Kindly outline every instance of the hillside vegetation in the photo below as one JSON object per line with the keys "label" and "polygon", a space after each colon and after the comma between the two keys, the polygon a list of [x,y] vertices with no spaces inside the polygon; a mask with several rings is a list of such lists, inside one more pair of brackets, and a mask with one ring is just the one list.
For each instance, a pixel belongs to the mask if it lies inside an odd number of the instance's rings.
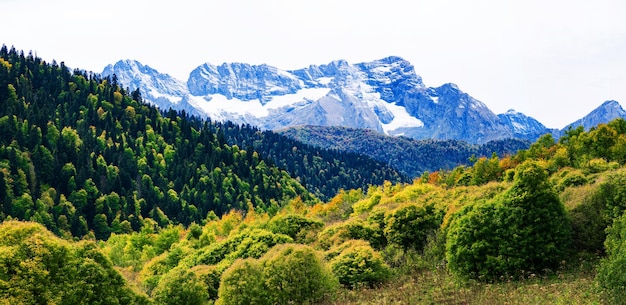
{"label": "hillside vegetation", "polygon": [[395,167],[384,158],[375,158],[359,152],[349,151],[332,147],[318,147],[314,145],[309,145],[272,131],[263,131],[247,125],[241,126],[227,122],[222,124],[216,124],[223,133],[226,140],[229,144],[245,148],[249,151],[257,151],[259,155],[270,160],[279,168],[283,168],[306,187],[308,191],[314,194],[322,200],[330,200],[340,189],[353,189],[366,187],[370,185],[379,185],[386,181],[397,183],[411,181],[413,176]]}
{"label": "hillside vegetation", "polygon": [[372,130],[341,127],[313,126],[303,126],[290,128],[279,131],[280,134],[317,147],[332,149],[365,155],[384,163],[410,177],[418,177],[424,173],[442,170],[449,170],[461,165],[469,165],[472,157],[490,156],[494,153],[501,157],[512,155],[522,149],[527,149],[531,143],[525,140],[513,139],[491,141],[480,145],[469,144],[463,141],[453,140],[418,140],[400,136],[396,137],[382,134]]}
{"label": "hillside vegetation", "polygon": [[96,75],[77,70],[71,72],[62,64],[48,64],[36,57],[2,47],[0,51],[0,132],[0,198],[3,202],[0,220],[7,218],[38,221],[58,235],[81,237],[92,232],[99,239],[105,239],[112,233],[138,231],[147,217],[159,225],[200,223],[210,212],[220,215],[232,209],[246,210],[250,207],[265,211],[276,211],[279,207],[296,198],[310,204],[332,197],[338,190],[354,188],[390,181],[399,182],[408,180],[396,171],[366,157],[326,150],[316,149],[281,136],[252,128],[201,120],[171,111],[162,114],[155,108],[141,103],[140,91],[126,92],[115,79],[101,79]]}
{"label": "hillside vegetation", "polygon": [[71,74],[66,68],[3,48],[0,62],[0,99],[4,104],[0,118],[0,197],[2,204],[0,231],[0,304],[498,304],[624,304],[626,289],[626,120],[619,119],[586,131],[581,128],[569,130],[557,143],[549,134],[513,156],[475,158],[471,165],[423,174],[410,183],[386,182],[361,188],[341,190],[324,203],[312,195],[298,182],[251,150],[228,145],[224,134],[210,122],[202,122],[171,112],[163,114],[139,102],[139,92],[127,94],[114,81],[77,71]]}

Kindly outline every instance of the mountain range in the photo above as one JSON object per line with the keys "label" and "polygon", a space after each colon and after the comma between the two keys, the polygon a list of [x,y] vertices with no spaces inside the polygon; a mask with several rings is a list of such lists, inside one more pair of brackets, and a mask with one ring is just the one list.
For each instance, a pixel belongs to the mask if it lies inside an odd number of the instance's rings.
{"label": "mountain range", "polygon": [[[286,128],[309,125],[320,126],[337,126],[373,130],[387,135],[408,137],[414,139],[459,140],[474,144],[482,144],[492,141],[512,138],[532,141],[549,132],[558,138],[565,130],[549,129],[533,118],[514,110],[496,115],[483,103],[461,90],[454,84],[448,83],[438,87],[427,87],[409,62],[399,57],[387,57],[376,61],[351,64],[344,60],[337,60],[325,65],[314,65],[296,70],[284,70],[268,65],[253,65],[242,63],[224,63],[218,66],[206,63],[199,66],[191,72],[187,81],[181,81],[134,60],[123,60],[104,68],[102,76],[116,76],[118,82],[132,90],[139,89],[143,100],[165,110],[170,108],[217,121],[230,121],[240,124],[249,124],[266,130],[281,130]],[[626,117],[626,113],[616,101],[607,101],[587,116],[569,125],[568,128],[582,125],[586,128],[607,122],[617,117]]]}

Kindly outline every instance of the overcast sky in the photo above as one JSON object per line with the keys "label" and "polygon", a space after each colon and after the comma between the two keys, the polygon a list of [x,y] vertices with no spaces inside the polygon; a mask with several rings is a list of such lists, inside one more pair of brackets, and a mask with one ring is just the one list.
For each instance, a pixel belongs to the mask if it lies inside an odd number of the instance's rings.
{"label": "overcast sky", "polygon": [[438,86],[450,82],[455,83],[464,91],[483,102],[497,114],[512,108],[535,118],[548,127],[561,128],[588,113],[606,100],[614,99],[626,106],[626,1],[620,0],[545,0],[505,1],[489,0],[368,1],[334,0],[299,1],[227,0],[219,1],[173,0],[169,1],[125,0],[90,1],[70,0],[0,0],[0,43],[26,51],[31,50],[47,61],[63,61],[70,67],[99,72],[107,65],[121,59],[133,59],[185,81],[192,69],[204,63],[243,62],[253,64],[267,64],[283,69],[297,69],[313,64],[318,65],[341,59],[354,63],[374,60],[393,55],[402,57],[411,62],[427,86]]}

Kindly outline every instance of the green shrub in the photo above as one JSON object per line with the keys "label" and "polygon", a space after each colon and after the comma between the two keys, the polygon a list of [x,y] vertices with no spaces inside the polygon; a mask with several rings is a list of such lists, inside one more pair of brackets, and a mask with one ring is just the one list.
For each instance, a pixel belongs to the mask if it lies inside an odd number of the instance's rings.
{"label": "green shrub", "polygon": [[433,205],[429,205],[423,206],[415,204],[407,204],[386,213],[385,218],[384,236],[389,244],[395,244],[406,249],[413,248],[411,249],[422,250],[427,241],[427,237],[440,227],[443,220],[443,214],[436,210]]}
{"label": "green shrub", "polygon": [[353,206],[354,214],[357,215],[370,211],[376,206],[379,204],[382,198],[382,193],[378,191],[377,191],[372,194],[368,194],[371,196],[369,198],[356,202]]}
{"label": "green shrub", "polygon": [[247,259],[237,259],[222,275],[218,292],[218,299],[215,305],[253,305],[268,304],[263,283],[263,272],[257,260],[249,258]]}
{"label": "green shrub", "polygon": [[584,199],[582,203],[572,209],[569,213],[572,223],[572,231],[573,241],[575,249],[593,252],[604,252],[604,242],[606,238],[606,230],[616,218],[623,214],[626,209],[626,173],[623,169],[614,173],[608,174],[591,195]]}
{"label": "green shrub", "polygon": [[185,259],[180,263],[186,266],[191,267],[198,265],[215,265],[227,258],[233,261],[238,258],[248,258],[246,257],[258,258],[267,252],[274,245],[293,242],[293,239],[286,235],[282,234],[276,234],[266,230],[260,229],[247,229],[237,234],[230,236],[225,240],[218,242],[212,244],[199,250]]}
{"label": "green shrub", "polygon": [[331,294],[337,285],[337,280],[322,260],[317,252],[310,247],[305,245],[288,244],[275,247],[258,260],[251,259],[237,260],[223,273],[218,293],[219,297],[217,304],[227,305],[236,304],[312,304],[321,302]]}
{"label": "green shrub", "polygon": [[600,287],[604,289],[608,298],[609,303],[620,304],[626,304],[626,299],[623,298],[626,293],[626,212],[621,217],[614,221],[611,227],[607,230],[608,232],[605,244],[607,254],[606,258],[602,260],[597,272],[597,280]]}
{"label": "green shrub", "polygon": [[446,256],[449,268],[454,272],[462,276],[484,280],[496,280],[504,277],[515,276],[528,272],[537,273],[557,268],[566,254],[571,238],[571,228],[563,205],[549,183],[547,171],[537,161],[527,161],[517,167],[513,186],[503,194],[490,201],[467,206],[452,220],[448,229],[446,243]]}
{"label": "green shrub", "polygon": [[98,250],[95,244],[90,242],[70,243],[55,236],[39,224],[14,221],[5,221],[0,226],[0,303],[7,304],[148,304],[147,297],[137,294],[129,287],[124,279],[114,268],[110,260]]}
{"label": "green shrub", "polygon": [[208,288],[203,281],[200,280],[196,273],[184,267],[178,267],[171,270],[160,278],[161,279],[153,292],[153,298],[156,303],[166,305],[187,304],[191,305],[196,304],[208,304],[209,300]]}
{"label": "green shrub", "polygon": [[370,247],[372,246],[367,241],[361,240],[357,240],[353,239],[345,242],[339,245],[335,246],[324,252],[324,256],[327,261],[331,261],[336,257],[340,255],[343,251],[350,248],[363,246]]}
{"label": "green shrub", "polygon": [[379,227],[358,219],[350,219],[350,220],[330,226],[323,230],[318,236],[319,246],[326,250],[330,249],[332,246],[339,245],[349,240],[355,239],[359,239],[367,241],[373,246],[380,249],[386,242]]}
{"label": "green shrub", "polygon": [[293,214],[281,215],[273,217],[268,224],[268,230],[274,233],[290,236],[295,241],[301,243],[305,243],[309,241],[310,234],[315,234],[324,226],[323,222],[310,219],[301,215]]}
{"label": "green shrub", "polygon": [[582,203],[571,209],[568,213],[571,221],[572,233],[572,246],[577,251],[585,251],[589,253],[604,253],[604,244],[606,237],[606,227],[610,224],[606,216],[604,204],[597,196],[593,195],[583,199]]}
{"label": "green shrub", "polygon": [[181,247],[175,247],[168,251],[167,251],[147,262],[143,267],[139,274],[139,277],[148,293],[150,293],[158,284],[162,276],[178,265],[181,259],[188,254],[188,250]]}
{"label": "green shrub", "polygon": [[605,159],[601,158],[596,158],[589,160],[589,161],[586,166],[586,170],[590,172],[591,173],[598,173],[606,171],[610,168],[609,164]]}
{"label": "green shrub", "polygon": [[203,282],[207,290],[208,298],[211,300],[216,300],[218,297],[218,292],[220,281],[221,276],[224,270],[220,270],[219,266],[214,265],[210,266],[204,265],[199,265],[191,268],[191,272],[195,273],[196,277],[202,282]]}
{"label": "green shrub", "polygon": [[268,297],[269,304],[314,304],[319,302],[330,296],[338,284],[337,280],[330,269],[325,264],[318,253],[310,247],[303,245],[288,244],[276,246],[260,259],[263,270],[264,280]]}
{"label": "green shrub", "polygon": [[596,200],[602,201],[605,207],[605,211],[607,216],[610,221],[619,217],[626,211],[626,170],[621,170],[607,176],[605,181],[600,186],[600,190],[593,196],[597,196]]}
{"label": "green shrub", "polygon": [[556,188],[561,191],[567,187],[586,185],[590,181],[584,174],[581,170],[571,169],[573,170],[565,170],[561,173],[561,177],[556,184]]}
{"label": "green shrub", "polygon": [[370,246],[365,244],[356,243],[344,249],[330,261],[331,267],[333,272],[337,277],[340,283],[348,287],[353,288],[364,286],[372,287],[387,280],[391,275],[391,269],[384,261],[381,255]]}

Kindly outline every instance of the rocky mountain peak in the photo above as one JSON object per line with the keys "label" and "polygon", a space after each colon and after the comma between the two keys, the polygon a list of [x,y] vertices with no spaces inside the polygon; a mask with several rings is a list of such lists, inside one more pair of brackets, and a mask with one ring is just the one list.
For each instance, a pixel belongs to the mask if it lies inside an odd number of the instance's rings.
{"label": "rocky mountain peak", "polygon": [[[455,84],[449,83],[436,87],[426,87],[410,62],[398,56],[390,56],[377,60],[354,64],[344,60],[336,60],[324,65],[311,65],[305,68],[287,71],[266,64],[252,65],[244,63],[202,64],[191,72],[187,82],[182,82],[135,61],[127,60],[106,67],[103,72],[104,76],[116,74],[119,83],[133,90],[139,88],[145,100],[163,109],[173,108],[220,121],[226,120],[273,130],[302,125],[335,126],[370,129],[390,135],[401,135],[417,139],[462,140],[472,143],[483,143],[493,140],[512,138],[519,138],[533,141],[542,134],[553,132],[532,118],[511,110],[497,116],[484,104],[463,91]],[[608,101],[590,114],[588,120],[575,123],[587,127],[619,116],[626,117],[626,113],[616,101]]]}
{"label": "rocky mountain peak", "polygon": [[608,100],[584,117],[565,127],[563,130],[566,130],[570,128],[575,128],[582,125],[584,129],[587,130],[601,123],[606,123],[614,119],[619,118],[626,118],[626,112],[618,102],[613,100]]}

